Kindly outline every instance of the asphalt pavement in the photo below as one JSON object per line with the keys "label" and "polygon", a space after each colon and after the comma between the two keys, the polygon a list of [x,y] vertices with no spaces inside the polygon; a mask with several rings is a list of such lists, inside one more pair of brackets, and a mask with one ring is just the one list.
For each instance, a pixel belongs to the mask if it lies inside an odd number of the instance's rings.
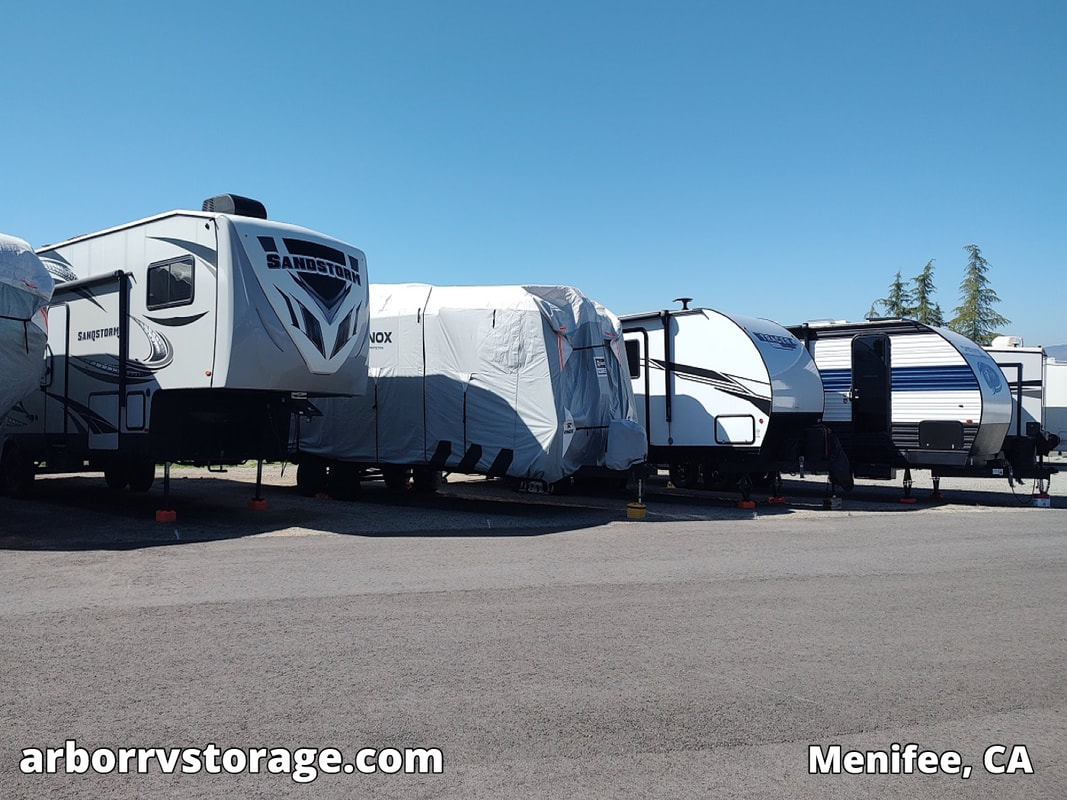
{"label": "asphalt pavement", "polygon": [[[899,485],[861,487],[835,511],[822,511],[819,482],[790,482],[791,505],[738,509],[731,495],[679,492],[652,481],[646,520],[626,520],[626,494],[526,497],[489,481],[452,481],[438,498],[397,497],[371,485],[355,503],[297,496],[291,470],[267,469],[266,510],[249,511],[250,471],[214,475],[188,470],[174,480],[175,523],[154,522],[161,495],[107,494],[97,477],[44,479],[33,502],[0,501],[0,668],[0,797],[277,798],[1057,798],[1067,795],[1067,583],[1067,509],[1022,507],[1005,487],[943,485],[951,501],[898,504]],[[23,774],[19,763],[35,748],[63,747],[71,739],[88,754],[123,748],[336,748],[350,761],[361,749],[439,749],[440,774],[322,774],[305,784],[282,774],[165,774],[152,762],[146,774],[66,774]],[[909,744],[947,759],[937,774],[810,774],[813,745],[825,761],[839,744],[845,765],[871,751],[894,757]],[[953,775],[954,752],[971,771]]]}

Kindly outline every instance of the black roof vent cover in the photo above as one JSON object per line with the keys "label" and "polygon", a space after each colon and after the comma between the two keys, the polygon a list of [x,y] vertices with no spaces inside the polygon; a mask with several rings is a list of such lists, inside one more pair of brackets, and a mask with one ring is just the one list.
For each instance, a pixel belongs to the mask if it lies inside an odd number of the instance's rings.
{"label": "black roof vent cover", "polygon": [[262,219],[267,219],[267,213],[265,207],[260,201],[233,194],[222,194],[203,200],[202,211],[237,215]]}

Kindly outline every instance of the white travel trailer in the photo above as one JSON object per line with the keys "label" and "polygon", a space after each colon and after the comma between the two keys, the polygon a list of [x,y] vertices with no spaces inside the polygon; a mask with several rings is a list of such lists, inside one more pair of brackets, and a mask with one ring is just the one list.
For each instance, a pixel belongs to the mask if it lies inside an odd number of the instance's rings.
{"label": "white travel trailer", "polygon": [[1021,337],[1009,336],[998,336],[985,349],[1001,369],[1013,393],[1012,417],[1008,429],[1008,435],[1022,436],[1028,431],[1039,431],[1045,429],[1045,382],[1047,355],[1042,347],[1025,346]]}
{"label": "white travel trailer", "polygon": [[0,233],[0,377],[0,422],[4,419],[8,412],[38,385],[43,371],[47,324],[45,310],[52,293],[53,284],[52,277],[27,243],[17,238]]}
{"label": "white travel trailer", "polygon": [[291,413],[306,408],[306,396],[361,393],[365,389],[368,335],[367,278],[365,255],[353,246],[305,228],[268,220],[262,204],[231,194],[205,200],[203,211],[172,211],[42,248],[37,253],[58,280],[50,308],[47,364],[41,387],[20,405],[21,413],[9,418],[7,445],[24,464],[36,464],[38,471],[102,470],[109,486],[144,491],[152,485],[156,463],[234,464],[249,460],[280,460],[286,457]]}
{"label": "white travel trailer", "polygon": [[380,468],[388,484],[396,488],[413,483],[416,490],[431,490],[440,471],[516,478],[542,490],[585,468],[624,470],[645,460],[645,439],[637,420],[617,318],[577,289],[561,286],[433,286],[422,284],[372,285],[370,289],[371,321],[369,387],[365,397],[333,398],[314,402],[323,415],[298,419],[294,458],[298,463],[298,486],[307,495],[326,489],[349,497],[370,469]]}
{"label": "white travel trailer", "polygon": [[1049,360],[1046,364],[1045,387],[1045,426],[1047,431],[1057,437],[1059,441],[1053,447],[1061,452],[1067,449],[1067,362],[1056,360]]}
{"label": "white travel trailer", "polygon": [[1047,477],[1046,469],[1034,461],[1032,446],[1029,458],[1004,443],[1012,416],[1012,388],[991,356],[974,342],[950,330],[905,319],[874,319],[861,322],[811,322],[789,328],[810,350],[821,375],[825,393],[824,421],[836,432],[848,454],[855,475],[876,478],[892,478],[897,468],[904,468],[906,496],[910,496],[910,469],[929,469],[936,482],[945,475]]}
{"label": "white travel trailer", "polygon": [[749,474],[770,474],[777,478],[780,470],[815,469],[833,469],[832,480],[849,489],[852,481],[840,463],[831,465],[834,448],[819,425],[823,412],[823,390],[815,364],[796,337],[772,321],[729,314],[706,308],[688,308],[689,298],[681,298],[683,309],[621,316],[629,367],[640,419],[647,432],[650,463],[669,466],[674,484],[689,487],[725,488],[737,483],[747,501],[750,488]]}

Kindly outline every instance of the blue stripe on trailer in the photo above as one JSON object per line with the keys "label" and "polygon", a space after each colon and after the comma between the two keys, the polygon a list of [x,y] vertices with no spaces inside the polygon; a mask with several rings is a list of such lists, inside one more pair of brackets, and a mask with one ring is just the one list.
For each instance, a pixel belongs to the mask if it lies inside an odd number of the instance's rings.
{"label": "blue stripe on trailer", "polygon": [[[979,390],[979,384],[971,368],[966,365],[937,365],[933,366],[900,367],[892,369],[892,391],[942,391]],[[819,371],[825,392],[848,392],[851,387],[851,369],[828,369]]]}
{"label": "blue stripe on trailer", "polygon": [[846,392],[850,390],[851,386],[851,369],[834,369],[820,370],[820,374],[823,384],[825,392]]}
{"label": "blue stripe on trailer", "polygon": [[897,391],[920,391],[979,390],[979,384],[971,368],[966,365],[938,365],[936,366],[908,367],[896,368],[892,369],[892,390]]}

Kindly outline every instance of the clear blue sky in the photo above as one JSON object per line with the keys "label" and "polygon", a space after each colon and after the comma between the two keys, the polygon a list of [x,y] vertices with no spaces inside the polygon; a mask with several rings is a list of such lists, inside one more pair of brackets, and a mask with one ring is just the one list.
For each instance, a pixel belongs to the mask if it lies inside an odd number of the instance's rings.
{"label": "clear blue sky", "polygon": [[1067,343],[1064,293],[1067,256],[1067,6],[1063,0],[847,2],[504,0],[291,2],[61,3],[42,1],[5,7],[1,83],[5,106],[0,228],[38,246],[174,208],[197,208],[206,196],[228,191],[260,198],[273,218],[313,227],[363,248],[374,282],[574,284],[619,314],[665,307],[683,293],[710,307],[791,323],[813,318],[861,318],[899,270],[911,278],[934,258],[937,299],[948,315],[957,304],[968,243],[980,246],[1010,331],[1034,345]]}

